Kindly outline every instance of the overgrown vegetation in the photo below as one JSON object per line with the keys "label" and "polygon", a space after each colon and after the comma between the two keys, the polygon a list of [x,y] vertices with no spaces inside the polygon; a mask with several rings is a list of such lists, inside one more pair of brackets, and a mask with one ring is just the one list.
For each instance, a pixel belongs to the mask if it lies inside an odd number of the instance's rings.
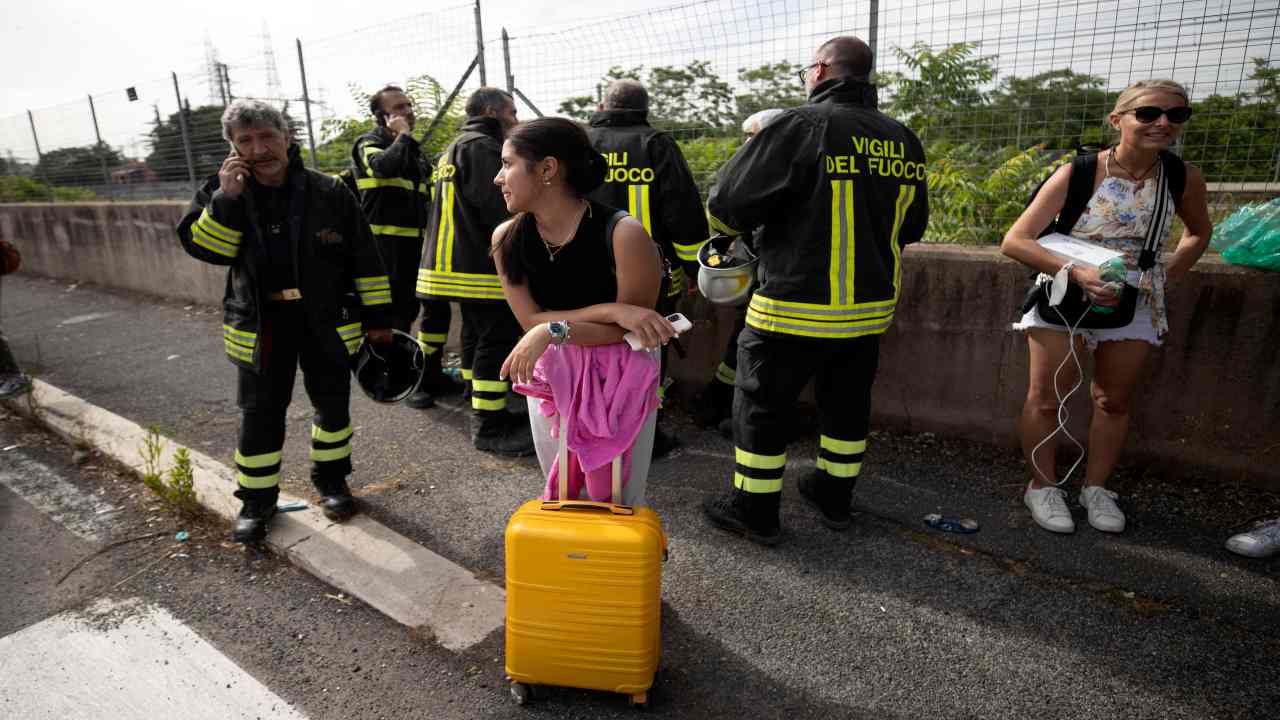
{"label": "overgrown vegetation", "polygon": [[199,506],[194,489],[194,477],[189,452],[186,448],[179,448],[174,455],[174,466],[166,472],[161,466],[161,459],[163,455],[163,442],[158,426],[152,425],[148,431],[139,450],[143,463],[141,478],[145,486],[149,489],[170,509],[185,515],[197,514]]}

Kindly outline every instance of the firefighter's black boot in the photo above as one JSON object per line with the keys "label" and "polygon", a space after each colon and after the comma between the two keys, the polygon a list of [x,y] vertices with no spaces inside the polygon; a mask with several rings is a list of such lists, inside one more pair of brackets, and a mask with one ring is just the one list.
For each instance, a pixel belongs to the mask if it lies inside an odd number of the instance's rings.
{"label": "firefighter's black boot", "polygon": [[775,546],[781,539],[779,515],[780,493],[749,493],[735,489],[728,494],[706,499],[703,504],[704,513],[711,524],[724,530],[745,536],[748,540],[764,546]]}
{"label": "firefighter's black boot", "polygon": [[800,479],[798,486],[800,494],[806,502],[818,511],[822,523],[833,530],[845,530],[852,526],[851,497],[856,478],[835,478],[820,470],[814,470]]}
{"label": "firefighter's black boot", "polygon": [[278,488],[260,489],[249,489],[241,487],[234,494],[243,501],[242,507],[237,517],[232,534],[233,541],[246,544],[258,544],[265,538],[269,522],[276,512],[276,503],[278,496]]}
{"label": "firefighter's black boot", "polygon": [[532,455],[535,450],[530,426],[527,418],[515,416],[505,410],[473,411],[470,428],[473,445],[476,449],[506,457],[522,457]]}
{"label": "firefighter's black boot", "polygon": [[351,494],[345,478],[322,478],[313,471],[312,479],[314,484],[321,496],[320,503],[321,510],[328,519],[334,522],[342,523],[358,512],[355,500]]}

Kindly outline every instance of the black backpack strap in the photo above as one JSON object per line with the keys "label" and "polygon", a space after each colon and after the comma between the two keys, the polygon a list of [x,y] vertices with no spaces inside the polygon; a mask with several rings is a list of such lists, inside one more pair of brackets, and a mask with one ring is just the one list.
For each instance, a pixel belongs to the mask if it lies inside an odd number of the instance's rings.
{"label": "black backpack strap", "polygon": [[1085,155],[1080,155],[1072,160],[1068,189],[1064,204],[1051,228],[1056,232],[1069,235],[1074,226],[1086,209],[1094,191],[1094,182],[1098,161],[1098,154],[1093,153]]}
{"label": "black backpack strap", "polygon": [[[1161,159],[1162,163],[1156,178],[1157,183],[1154,208],[1138,259],[1139,270],[1144,272],[1150,270],[1155,264],[1159,249],[1168,232],[1172,213],[1168,212],[1168,206],[1171,201],[1176,203],[1180,195],[1173,192],[1172,185],[1173,180],[1162,151]],[[1179,166],[1184,169],[1182,179],[1185,186],[1185,166],[1182,165],[1182,161],[1174,156]]]}
{"label": "black backpack strap", "polygon": [[1170,151],[1164,150],[1159,155],[1162,169],[1168,180],[1168,191],[1172,198],[1176,209],[1180,208],[1186,184],[1187,177],[1186,166],[1182,159]]}

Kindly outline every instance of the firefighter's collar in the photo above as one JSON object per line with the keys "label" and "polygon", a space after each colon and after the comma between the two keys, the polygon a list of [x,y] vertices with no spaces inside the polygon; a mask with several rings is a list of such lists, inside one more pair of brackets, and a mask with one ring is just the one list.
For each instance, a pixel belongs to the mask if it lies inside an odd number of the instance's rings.
{"label": "firefighter's collar", "polygon": [[612,109],[599,111],[593,114],[590,119],[590,126],[596,127],[648,125],[647,116],[648,110],[626,109]]}
{"label": "firefighter's collar", "polygon": [[468,131],[479,132],[501,141],[504,135],[501,123],[497,117],[487,116],[469,117],[461,128],[462,131]]}
{"label": "firefighter's collar", "polygon": [[816,103],[830,100],[839,103],[859,105],[875,109],[877,105],[877,89],[875,85],[864,81],[841,79],[831,79],[823,82],[814,88],[809,98],[809,103]]}

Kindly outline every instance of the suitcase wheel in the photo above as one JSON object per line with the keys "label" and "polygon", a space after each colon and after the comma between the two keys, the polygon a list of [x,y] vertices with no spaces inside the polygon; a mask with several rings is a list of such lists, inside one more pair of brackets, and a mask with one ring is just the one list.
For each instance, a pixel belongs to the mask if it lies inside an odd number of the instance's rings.
{"label": "suitcase wheel", "polygon": [[512,682],[510,686],[510,691],[513,698],[517,705],[526,705],[533,697],[533,691],[532,686],[518,682]]}
{"label": "suitcase wheel", "polygon": [[648,694],[644,692],[629,695],[629,703],[631,707],[643,710],[648,707]]}

